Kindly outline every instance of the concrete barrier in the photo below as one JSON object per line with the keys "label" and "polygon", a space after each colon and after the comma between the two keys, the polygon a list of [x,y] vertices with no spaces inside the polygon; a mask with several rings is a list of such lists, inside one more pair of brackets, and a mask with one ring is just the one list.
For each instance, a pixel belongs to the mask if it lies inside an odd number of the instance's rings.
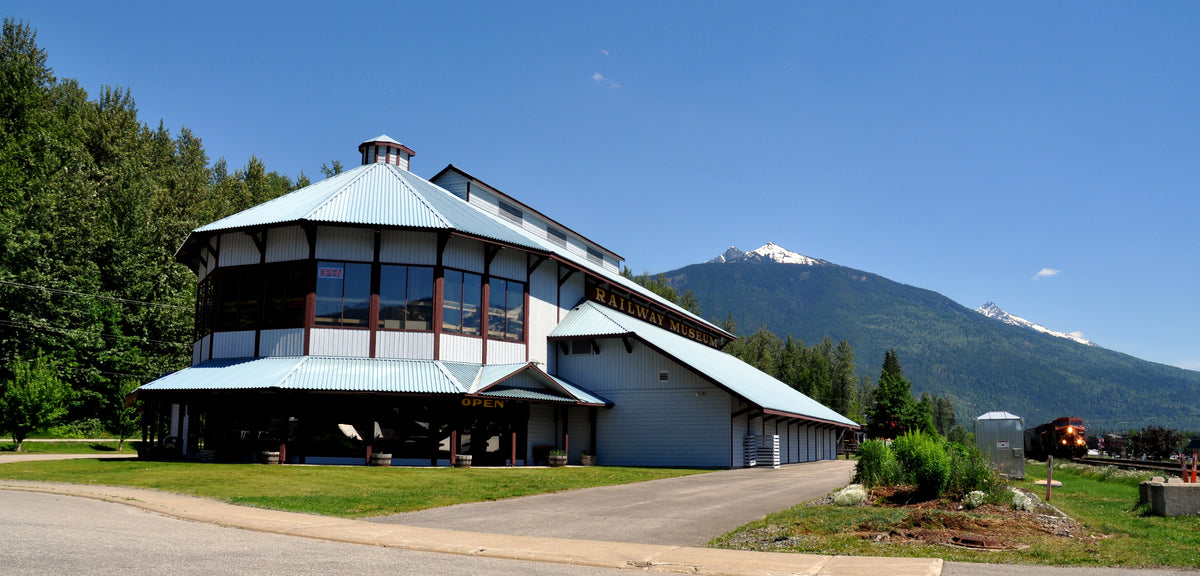
{"label": "concrete barrier", "polygon": [[1200,483],[1184,483],[1178,478],[1165,479],[1156,477],[1148,481],[1141,482],[1139,486],[1139,504],[1149,503],[1154,514],[1162,516],[1183,516],[1200,514]]}

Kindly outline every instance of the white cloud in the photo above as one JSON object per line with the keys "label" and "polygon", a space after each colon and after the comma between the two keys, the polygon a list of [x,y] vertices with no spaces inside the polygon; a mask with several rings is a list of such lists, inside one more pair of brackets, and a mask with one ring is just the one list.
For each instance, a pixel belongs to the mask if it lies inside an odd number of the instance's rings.
{"label": "white cloud", "polygon": [[1052,277],[1058,275],[1061,271],[1056,269],[1042,268],[1031,280],[1038,280],[1042,278]]}
{"label": "white cloud", "polygon": [[619,88],[620,84],[606,77],[600,72],[595,72],[591,77],[594,83],[606,85],[612,88]]}
{"label": "white cloud", "polygon": [[603,56],[609,56],[609,52],[606,50],[602,50],[600,51]]}

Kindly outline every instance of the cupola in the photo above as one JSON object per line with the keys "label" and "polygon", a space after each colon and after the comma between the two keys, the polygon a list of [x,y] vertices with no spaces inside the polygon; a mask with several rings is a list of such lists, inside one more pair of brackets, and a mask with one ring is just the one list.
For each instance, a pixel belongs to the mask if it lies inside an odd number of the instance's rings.
{"label": "cupola", "polygon": [[361,154],[361,161],[362,165],[374,163],[383,163],[397,166],[405,170],[409,170],[410,158],[415,155],[414,151],[386,135],[381,135],[362,142],[358,148]]}

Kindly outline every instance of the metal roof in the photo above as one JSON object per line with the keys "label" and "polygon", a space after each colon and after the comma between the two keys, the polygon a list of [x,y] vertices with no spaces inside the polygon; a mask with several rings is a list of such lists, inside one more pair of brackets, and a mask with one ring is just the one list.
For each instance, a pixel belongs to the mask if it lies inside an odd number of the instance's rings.
{"label": "metal roof", "polygon": [[589,301],[574,308],[551,333],[550,338],[603,337],[631,335],[752,404],[774,413],[811,419],[858,428],[856,423],[778,380],[729,354]]}
{"label": "metal roof", "polygon": [[1004,411],[992,411],[979,416],[975,419],[976,421],[985,420],[1017,420],[1022,419],[1021,417]]}
{"label": "metal roof", "polygon": [[178,253],[184,254],[212,233],[302,222],[444,230],[452,230],[477,237],[556,256],[560,259],[614,284],[730,337],[734,337],[713,324],[634,282],[532,232],[486,212],[441,187],[399,167],[381,163],[373,163],[358,167],[198,228],[189,237]]}
{"label": "metal roof", "polygon": [[[439,394],[465,395],[492,386],[496,391],[485,390],[484,395],[597,405],[610,404],[583,389],[547,374],[533,363],[486,366],[464,363],[416,360],[298,356],[210,360],[160,378],[141,387],[139,391],[235,390],[264,390],[269,389],[319,391]],[[511,390],[526,390],[520,393]]]}

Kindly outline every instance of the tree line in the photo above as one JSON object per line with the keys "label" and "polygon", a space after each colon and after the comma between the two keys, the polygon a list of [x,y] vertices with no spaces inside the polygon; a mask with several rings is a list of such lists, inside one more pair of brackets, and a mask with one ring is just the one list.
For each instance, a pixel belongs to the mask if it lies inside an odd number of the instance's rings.
{"label": "tree line", "polygon": [[243,167],[231,167],[223,157],[211,163],[200,138],[185,126],[173,134],[160,121],[155,128],[141,121],[130,90],[106,85],[91,95],[73,79],[55,77],[30,25],[7,18],[0,32],[0,382],[7,383],[6,392],[24,382],[46,382],[48,374],[64,385],[62,418],[99,418],[115,423],[124,403],[122,391],[189,364],[196,277],[174,260],[174,253],[194,228],[309,184],[304,173],[294,179],[269,170],[259,158],[251,157]]}

